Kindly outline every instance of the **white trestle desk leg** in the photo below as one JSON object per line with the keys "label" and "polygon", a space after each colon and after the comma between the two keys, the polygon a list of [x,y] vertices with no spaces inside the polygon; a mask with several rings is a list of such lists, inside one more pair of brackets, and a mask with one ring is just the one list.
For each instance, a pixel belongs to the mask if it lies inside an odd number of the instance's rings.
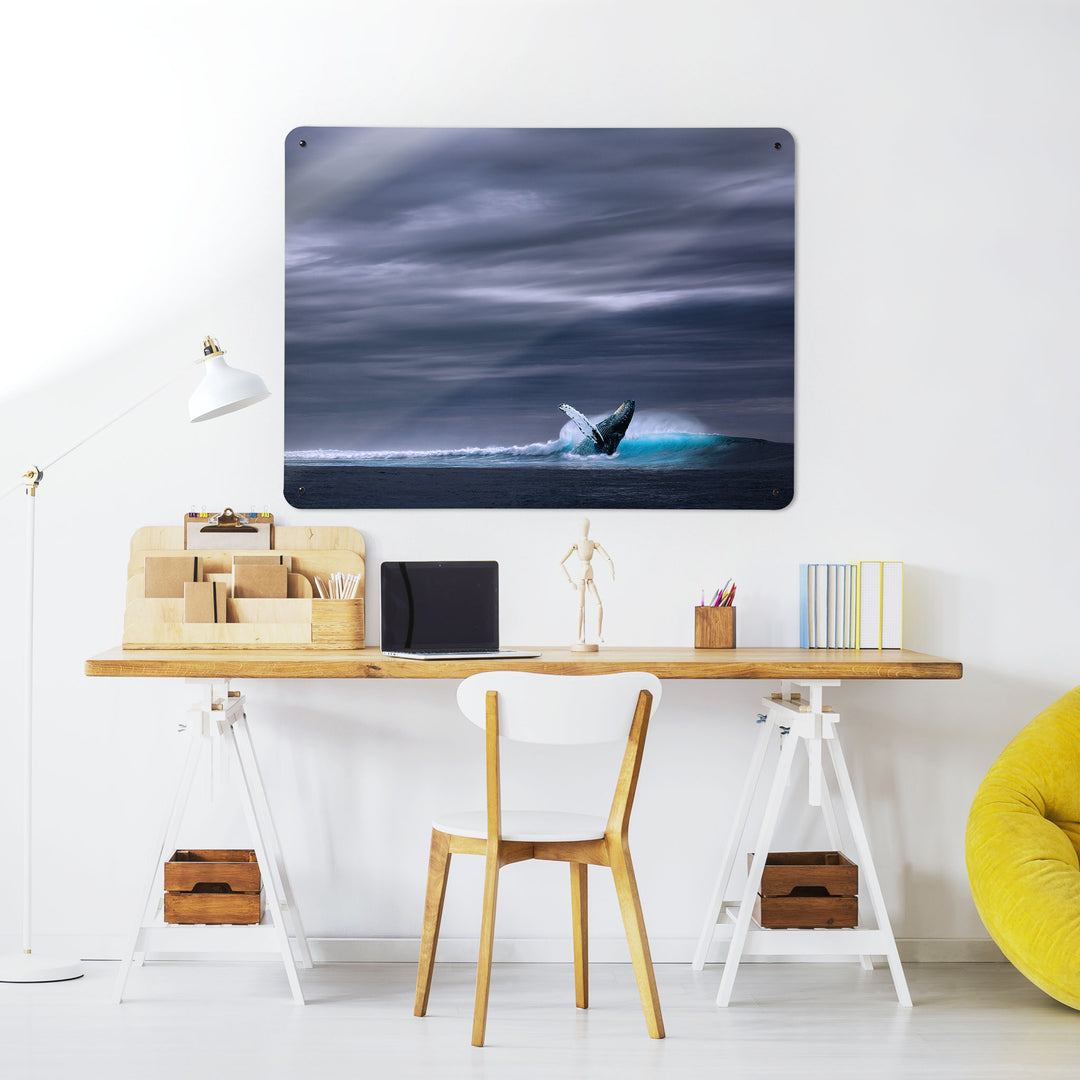
{"label": "white trestle desk leg", "polygon": [[859,858],[859,872],[862,880],[869,892],[879,932],[887,939],[885,951],[898,1000],[902,1006],[911,1007],[912,1002],[874,864],[839,740],[835,738],[829,741],[829,750],[841,795]]}
{"label": "white trestle desk leg", "polygon": [[188,751],[162,837],[149,877],[149,884],[141,906],[135,929],[124,952],[115,990],[115,1002],[121,1004],[128,976],[133,963],[141,964],[143,956],[143,927],[155,921],[159,907],[163,904],[163,865],[175,849],[184,812],[196,774],[203,747],[202,737],[196,732],[189,735]]}
{"label": "white trestle desk leg", "polygon": [[[835,741],[837,717],[825,714],[834,712],[823,704],[823,688],[821,684],[810,684],[810,712],[815,717],[814,732],[806,741],[809,764],[808,799],[810,805],[821,807],[830,844],[836,850],[842,850],[842,842],[824,768],[822,745],[823,741]],[[872,955],[862,954],[859,959],[862,970],[873,970]]]}
{"label": "white trestle desk leg", "polygon": [[822,766],[822,750],[821,746],[823,702],[823,692],[821,684],[811,684],[810,689],[810,712],[815,718],[813,735],[806,739],[806,747],[809,760],[808,775],[808,804],[813,807],[821,807],[823,803],[823,792],[824,776]]}
{"label": "white trestle desk leg", "polygon": [[740,841],[744,833],[774,728],[774,723],[770,717],[759,716],[760,730],[740,798],[735,821],[731,829],[720,866],[692,965],[694,970],[702,970],[706,962],[720,916],[726,891],[732,875]]}
{"label": "white trestle desk leg", "polygon": [[[844,846],[837,819],[833,793],[827,779],[822,769],[822,781],[823,797],[821,803],[821,809],[830,846],[833,850],[842,851]],[[858,957],[863,970],[868,971],[874,970],[873,956],[869,954],[863,954]],[[818,761],[820,767],[821,759],[819,754]]]}
{"label": "white trestle desk leg", "polygon": [[269,803],[266,797],[262,777],[245,713],[233,726],[237,752],[246,776],[250,775],[252,781],[248,786],[255,800],[254,809],[261,818],[270,848],[269,853],[268,872],[274,874],[274,882],[280,899],[288,917],[302,967],[309,969],[313,966],[308,943],[286,873],[281,847]]}
{"label": "white trestle desk leg", "polygon": [[242,805],[252,833],[257,862],[264,870],[262,879],[274,931],[294,999],[300,1004],[304,1004],[304,995],[300,984],[286,925],[282,899],[279,893],[275,874],[271,869],[272,858],[264,834],[264,827],[256,810],[253,788],[258,785],[257,778],[251,775],[245,763],[238,744],[235,725],[230,725],[226,736],[227,745],[231,747],[242,776]]}
{"label": "white trestle desk leg", "polygon": [[[262,781],[241,694],[228,690],[228,680],[188,680],[200,684],[204,698],[193,709],[198,719],[180,728],[188,730],[190,742],[181,778],[173,801],[137,929],[131,939],[131,948],[124,954],[115,997],[120,1003],[132,963],[144,955],[148,941],[159,940],[164,952],[181,940],[194,940],[199,931],[270,932],[281,955],[294,1001],[305,1003],[293,952],[294,941],[304,967],[311,967],[310,951],[287,880],[280,846]],[[163,865],[175,848],[204,745],[220,739],[235,762],[234,777],[240,789],[241,803],[253,836],[253,846],[260,869],[271,921],[270,927],[246,926],[168,926],[163,940],[159,926],[164,896],[162,884]],[[214,933],[209,940],[225,947],[237,940]],[[245,935],[241,945],[247,952],[249,942]],[[188,939],[184,931],[194,934]]]}
{"label": "white trestle desk leg", "polygon": [[758,834],[751,864],[728,952],[717,1000],[719,1006],[729,1005],[733,985],[746,941],[756,896],[758,892],[766,858],[771,845],[791,771],[798,740],[790,735],[782,736],[782,749]]}
{"label": "white trestle desk leg", "polygon": [[[835,681],[810,681],[797,684],[809,690],[808,698],[790,691],[790,683],[784,682],[781,692],[763,700],[766,723],[756,745],[693,964],[699,970],[704,964],[720,918],[725,915],[734,920],[727,957],[716,1003],[727,1006],[743,955],[829,955],[837,957],[858,955],[864,969],[873,970],[873,955],[886,955],[900,1005],[912,1005],[874,864],[837,733],[839,715],[821,702],[823,687],[840,685]],[[827,747],[840,798],[857,854],[860,876],[876,920],[876,927],[832,930],[766,929],[751,926],[755,900],[791,776],[798,743],[806,744],[808,763],[808,803],[821,809],[830,844],[837,850],[843,849],[837,804],[824,765],[823,742]],[[780,732],[781,749],[756,837],[747,880],[739,902],[726,902],[723,898],[732,878],[735,862],[745,840],[750,811],[762,773],[768,744],[774,732]]]}
{"label": "white trestle desk leg", "polygon": [[843,843],[836,814],[832,791],[826,777],[822,776],[823,797],[820,804],[827,836],[831,849],[842,850]]}

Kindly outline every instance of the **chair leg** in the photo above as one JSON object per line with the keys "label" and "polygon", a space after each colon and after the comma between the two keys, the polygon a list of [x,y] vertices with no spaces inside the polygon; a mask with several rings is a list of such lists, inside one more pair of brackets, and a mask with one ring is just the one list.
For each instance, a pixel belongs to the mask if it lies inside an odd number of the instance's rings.
{"label": "chair leg", "polygon": [[432,834],[423,926],[415,996],[414,1015],[423,1017],[427,1010],[450,862],[449,835],[433,829]]}
{"label": "chair leg", "polygon": [[484,1045],[489,994],[494,937],[498,877],[500,866],[498,850],[489,848],[486,859],[482,921],[476,982],[472,1039],[472,1045],[478,1047]]}
{"label": "chair leg", "polygon": [[629,851],[618,843],[611,845],[611,866],[640,996],[644,1011],[649,1035],[660,1040],[665,1034],[653,968],[637,886]]}
{"label": "chair leg", "polygon": [[587,878],[588,864],[583,863],[570,862],[572,918],[573,922],[575,989],[576,1004],[578,1008],[584,1009],[588,1008],[588,902]]}

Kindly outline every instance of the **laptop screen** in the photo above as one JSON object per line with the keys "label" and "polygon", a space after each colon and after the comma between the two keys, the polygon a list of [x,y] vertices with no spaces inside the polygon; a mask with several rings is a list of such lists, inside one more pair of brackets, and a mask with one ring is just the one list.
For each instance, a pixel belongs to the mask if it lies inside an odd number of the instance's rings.
{"label": "laptop screen", "polygon": [[381,647],[383,651],[440,652],[465,651],[495,651],[499,648],[498,563],[494,561],[419,561],[415,562],[382,562],[381,567]]}

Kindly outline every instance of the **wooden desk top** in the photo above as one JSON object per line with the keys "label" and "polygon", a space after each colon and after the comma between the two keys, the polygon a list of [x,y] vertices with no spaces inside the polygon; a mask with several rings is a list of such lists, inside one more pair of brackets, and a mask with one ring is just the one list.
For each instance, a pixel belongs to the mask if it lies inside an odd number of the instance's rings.
{"label": "wooden desk top", "polygon": [[217,678],[365,678],[458,679],[496,667],[553,674],[597,674],[633,670],[646,670],[664,679],[791,679],[795,680],[882,679],[960,679],[962,663],[908,650],[859,650],[739,647],[732,649],[708,650],[685,647],[602,647],[597,653],[574,653],[565,647],[542,648],[540,658],[503,660],[412,661],[385,657],[376,647],[359,650],[190,649],[178,650],[127,650],[117,647],[86,660],[85,673],[91,676]]}

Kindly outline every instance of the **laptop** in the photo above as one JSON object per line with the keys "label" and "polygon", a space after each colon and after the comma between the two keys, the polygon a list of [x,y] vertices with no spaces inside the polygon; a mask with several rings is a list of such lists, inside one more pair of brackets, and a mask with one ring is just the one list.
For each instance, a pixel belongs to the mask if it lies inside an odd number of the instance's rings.
{"label": "laptop", "polygon": [[381,652],[388,656],[416,660],[529,658],[541,655],[538,651],[499,649],[499,596],[498,563],[494,561],[411,561],[407,562],[382,562],[381,567]]}

